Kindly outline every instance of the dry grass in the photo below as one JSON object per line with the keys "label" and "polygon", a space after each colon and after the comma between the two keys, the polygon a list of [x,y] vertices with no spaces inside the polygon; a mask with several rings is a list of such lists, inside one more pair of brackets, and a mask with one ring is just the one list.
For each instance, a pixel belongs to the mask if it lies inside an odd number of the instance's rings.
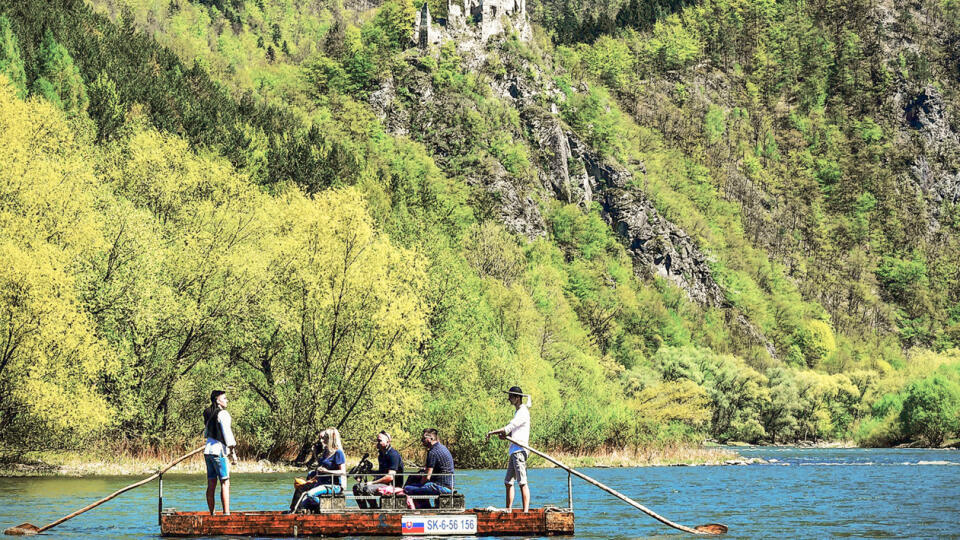
{"label": "dry grass", "polygon": [[[103,476],[118,475],[147,476],[191,450],[182,450],[156,451],[151,449],[125,453],[100,451],[92,452],[42,452],[31,454],[30,458],[17,463],[0,465],[0,476]],[[231,472],[248,473],[257,473],[299,471],[303,469],[267,461],[240,460],[236,466],[231,466]],[[195,455],[182,462],[172,469],[170,473],[205,473],[205,466],[202,456]]]}
{"label": "dry grass", "polygon": [[[67,451],[55,451],[33,453],[16,463],[0,464],[0,476],[84,476],[117,475],[143,476],[152,474],[168,463],[189,452],[192,448],[161,449],[145,446],[112,444],[104,448],[85,452]],[[712,447],[672,446],[631,449],[609,449],[588,454],[553,451],[546,451],[550,455],[570,467],[620,467],[694,465],[717,465],[740,457],[733,451]],[[230,471],[244,473],[297,472],[303,468],[267,461],[242,460]],[[177,465],[171,472],[200,474],[206,472],[202,456],[196,455]],[[530,466],[549,468],[553,464],[536,456],[531,456]]]}
{"label": "dry grass", "polygon": [[[571,467],[621,467],[695,465],[722,465],[725,461],[740,458],[734,451],[714,447],[692,446],[667,446],[633,449],[609,449],[587,455],[559,451],[548,454],[563,463]],[[532,467],[554,467],[550,462],[538,457],[533,457],[531,463]]]}

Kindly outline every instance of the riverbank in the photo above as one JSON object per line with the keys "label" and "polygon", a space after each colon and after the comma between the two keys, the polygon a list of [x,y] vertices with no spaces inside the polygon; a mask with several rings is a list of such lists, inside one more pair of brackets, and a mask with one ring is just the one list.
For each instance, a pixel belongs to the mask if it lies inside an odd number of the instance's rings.
{"label": "riverbank", "polygon": [[[152,474],[160,468],[178,457],[174,454],[143,457],[119,454],[103,455],[75,452],[40,452],[27,455],[24,459],[9,463],[0,463],[0,476],[11,477],[71,476],[75,477],[96,476],[139,476]],[[738,453],[729,449],[713,447],[669,447],[653,449],[618,450],[588,455],[582,455],[560,452],[550,453],[551,456],[574,468],[605,467],[621,467],[726,465],[729,461],[739,459]],[[238,473],[275,473],[279,472],[302,473],[305,468],[263,460],[240,460],[230,471]],[[172,471],[177,473],[200,474],[205,473],[205,465],[200,457],[194,456],[177,465]],[[530,468],[550,468],[555,466],[540,457],[530,456]],[[357,458],[348,456],[349,462]]]}
{"label": "riverbank", "polygon": [[[101,456],[72,452],[41,452],[15,463],[0,463],[0,476],[12,477],[37,476],[68,476],[75,477],[98,476],[140,476],[153,474],[165,465],[176,459],[177,455],[154,457],[139,457],[119,455]],[[266,473],[302,471],[303,467],[295,467],[280,463],[275,463],[265,460],[240,460],[236,465],[231,467],[231,472],[244,473]],[[171,472],[176,473],[199,474],[205,473],[205,465],[201,456],[193,456],[177,465]]]}
{"label": "riverbank", "polygon": [[[726,465],[728,461],[740,459],[739,455],[733,450],[726,448],[702,446],[698,447],[679,446],[662,448],[645,448],[634,450],[614,450],[599,454],[581,455],[561,452],[549,453],[552,457],[573,468],[606,467],[686,466]],[[531,456],[530,461],[531,467],[552,467],[555,466],[541,458]]]}

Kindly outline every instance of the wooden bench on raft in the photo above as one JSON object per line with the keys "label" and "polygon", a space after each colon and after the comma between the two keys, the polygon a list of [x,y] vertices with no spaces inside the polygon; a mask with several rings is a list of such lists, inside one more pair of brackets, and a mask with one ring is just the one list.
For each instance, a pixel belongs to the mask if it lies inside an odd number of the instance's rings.
{"label": "wooden bench on raft", "polygon": [[[433,508],[445,510],[465,510],[465,500],[464,495],[456,491],[452,493],[447,494],[424,496],[417,496],[417,498],[434,500],[434,504]],[[380,495],[380,506],[382,510],[389,511],[409,511],[407,504],[407,496],[403,494]]]}

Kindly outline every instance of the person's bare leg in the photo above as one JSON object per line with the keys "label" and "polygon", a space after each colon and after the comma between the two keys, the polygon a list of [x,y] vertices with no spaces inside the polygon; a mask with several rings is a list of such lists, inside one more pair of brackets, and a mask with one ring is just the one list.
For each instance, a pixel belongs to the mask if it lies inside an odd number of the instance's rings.
{"label": "person's bare leg", "polygon": [[217,481],[216,477],[212,479],[208,479],[206,494],[207,503],[210,514],[213,515],[215,508],[215,494]]}
{"label": "person's bare leg", "polygon": [[223,510],[224,515],[230,515],[230,482],[228,478],[221,481],[221,499]]}
{"label": "person's bare leg", "polygon": [[530,498],[530,493],[529,489],[528,484],[523,484],[520,488],[522,498],[523,512],[525,513],[529,512]]}
{"label": "person's bare leg", "polygon": [[512,512],[512,508],[514,500],[514,488],[513,484],[505,484],[506,492],[506,509]]}

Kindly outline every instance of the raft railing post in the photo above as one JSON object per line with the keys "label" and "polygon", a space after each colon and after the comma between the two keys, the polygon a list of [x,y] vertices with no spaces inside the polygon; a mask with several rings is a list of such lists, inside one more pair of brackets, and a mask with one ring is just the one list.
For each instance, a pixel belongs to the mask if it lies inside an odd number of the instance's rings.
{"label": "raft railing post", "polygon": [[162,515],[163,505],[162,501],[163,497],[163,486],[162,471],[158,477],[159,482],[158,483],[158,525],[162,525]]}
{"label": "raft railing post", "polygon": [[568,510],[572,512],[573,510],[573,506],[572,483],[572,476],[568,471],[568,480],[567,484],[568,490]]}

